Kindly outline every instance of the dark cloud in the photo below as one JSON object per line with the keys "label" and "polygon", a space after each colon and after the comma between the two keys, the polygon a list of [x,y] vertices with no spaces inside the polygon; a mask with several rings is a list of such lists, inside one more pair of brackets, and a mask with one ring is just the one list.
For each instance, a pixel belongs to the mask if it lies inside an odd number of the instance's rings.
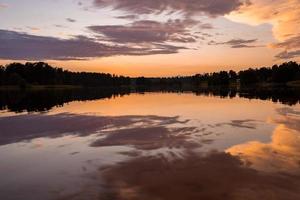
{"label": "dark cloud", "polygon": [[0,30],[0,59],[27,60],[66,60],[87,59],[97,57],[104,57],[120,55],[142,55],[165,54],[171,54],[176,53],[180,50],[185,48],[171,45],[154,43],[150,45],[131,46],[119,45],[110,45],[101,43],[95,39],[89,38],[82,36],[76,36],[70,39],[61,39],[53,37],[38,36],[12,31],[4,30]]}
{"label": "dark cloud", "polygon": [[72,23],[76,22],[76,20],[71,18],[66,18],[67,21]]}
{"label": "dark cloud", "polygon": [[199,27],[199,28],[204,29],[211,29],[215,28],[211,25],[213,24],[205,23],[204,24],[200,24]]}
{"label": "dark cloud", "polygon": [[58,24],[53,25],[58,28],[68,28],[66,26]]}
{"label": "dark cloud", "polygon": [[262,46],[250,45],[241,44],[239,45],[233,45],[232,48],[253,48],[260,47]]}
{"label": "dark cloud", "polygon": [[118,16],[115,18],[120,19],[134,20],[139,18],[139,16],[137,15],[121,15],[123,16]]}
{"label": "dark cloud", "polygon": [[299,35],[292,37],[282,42],[275,43],[271,45],[271,47],[276,48],[292,49],[295,49],[300,48],[300,33]]}
{"label": "dark cloud", "polygon": [[281,59],[290,59],[295,58],[300,56],[300,34],[285,40],[286,41],[271,44],[272,49],[273,48],[283,49],[285,50],[279,53],[280,54],[275,55],[276,58]]}
{"label": "dark cloud", "polygon": [[196,34],[200,35],[205,38],[206,37],[213,37],[213,35],[208,33],[202,32],[196,32]]}
{"label": "dark cloud", "polygon": [[156,42],[160,43],[167,42],[183,42],[181,43],[196,42],[196,37],[192,35],[189,31],[188,27],[192,26],[196,23],[192,20],[170,20],[164,23],[155,21],[147,20],[137,21],[127,25],[100,26],[93,26],[87,27],[94,32],[102,35],[108,38],[112,41],[119,43],[151,43]]}
{"label": "dark cloud", "polygon": [[232,47],[230,48],[250,48],[261,47],[261,45],[254,45],[252,44],[257,42],[257,39],[248,39],[250,40],[242,39],[233,39],[225,42],[221,42],[211,41],[207,44],[212,45],[228,45]]}
{"label": "dark cloud", "polygon": [[111,7],[116,10],[121,10],[133,13],[146,14],[159,13],[167,10],[176,11],[186,14],[184,15],[203,14],[201,13],[207,14],[211,16],[218,16],[226,14],[238,9],[242,5],[248,1],[240,0],[184,0],[186,1],[178,0],[151,0],[153,1],[145,0],[94,0],[94,5],[98,7]]}
{"label": "dark cloud", "polygon": [[276,58],[281,59],[292,59],[300,56],[300,50],[295,50],[297,51],[285,51],[278,53],[280,54],[275,55]]}
{"label": "dark cloud", "polygon": [[234,39],[230,40],[226,42],[225,42],[222,44],[234,45],[232,46],[237,45],[246,44],[253,43],[257,41],[257,39],[243,40],[245,39]]}

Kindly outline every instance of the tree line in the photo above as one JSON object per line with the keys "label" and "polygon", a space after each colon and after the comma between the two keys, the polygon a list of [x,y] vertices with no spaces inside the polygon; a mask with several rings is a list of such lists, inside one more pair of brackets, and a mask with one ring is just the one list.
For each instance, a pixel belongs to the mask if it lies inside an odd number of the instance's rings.
{"label": "tree line", "polygon": [[222,86],[237,85],[246,86],[264,83],[267,84],[286,84],[289,82],[300,81],[300,65],[296,62],[287,62],[280,65],[275,65],[271,67],[251,68],[237,72],[232,70],[228,71],[223,71],[211,73],[197,74],[193,76],[182,76],[167,78],[149,78],[141,77],[136,79],[136,84],[139,85],[185,85],[187,84],[201,86]]}
{"label": "tree line", "polygon": [[105,87],[114,86],[130,85],[131,81],[129,77],[119,76],[109,74],[101,73],[74,72],[67,71],[61,68],[53,67],[46,63],[42,62],[38,62],[36,63],[27,63],[23,64],[19,63],[13,63],[9,64],[4,67],[0,65],[0,85],[14,85],[25,86],[29,84],[32,85],[75,85],[96,87],[101,86]]}
{"label": "tree line", "polygon": [[22,87],[26,87],[26,85],[77,85],[93,87],[105,87],[128,86],[134,85],[137,86],[182,86],[186,85],[201,86],[213,86],[246,85],[253,85],[262,83],[281,84],[300,80],[300,65],[295,62],[287,62],[280,65],[275,65],[271,67],[251,68],[237,72],[232,70],[228,71],[223,71],[211,73],[197,74],[193,76],[181,76],[165,78],[147,78],[143,77],[133,78],[102,73],[72,72],[61,68],[53,67],[46,63],[42,62],[38,62],[34,63],[27,63],[23,64],[19,63],[12,63],[5,66],[0,66],[0,85],[18,85]]}

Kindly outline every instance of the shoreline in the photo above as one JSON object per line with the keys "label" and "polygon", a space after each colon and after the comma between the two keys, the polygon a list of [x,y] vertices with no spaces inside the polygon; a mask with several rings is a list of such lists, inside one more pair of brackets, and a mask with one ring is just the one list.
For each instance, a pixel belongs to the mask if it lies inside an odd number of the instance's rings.
{"label": "shoreline", "polygon": [[197,85],[187,84],[179,85],[173,86],[175,85],[161,85],[157,84],[143,85],[130,85],[126,86],[122,85],[118,86],[98,86],[90,87],[92,86],[72,85],[27,85],[24,87],[16,85],[4,85],[0,86],[0,90],[38,90],[59,89],[75,89],[96,88],[110,89],[123,88],[129,88],[133,89],[140,88],[162,88],[160,89],[167,88],[183,88],[181,89],[188,88],[210,89],[217,88],[234,88],[238,89],[243,88],[256,88],[256,87],[268,89],[267,88],[285,87],[292,88],[300,88],[300,80],[296,80],[298,81],[292,81],[285,83],[260,83],[248,85],[231,84],[227,85],[211,85],[203,84]]}

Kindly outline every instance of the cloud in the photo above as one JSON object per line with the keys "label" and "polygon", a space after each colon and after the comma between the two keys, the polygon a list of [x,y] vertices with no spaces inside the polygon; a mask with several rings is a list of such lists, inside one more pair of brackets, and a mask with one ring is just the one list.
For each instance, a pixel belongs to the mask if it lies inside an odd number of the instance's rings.
{"label": "cloud", "polygon": [[3,9],[7,8],[8,6],[8,4],[0,3],[0,10]]}
{"label": "cloud", "polygon": [[248,40],[242,39],[234,39],[230,40],[222,44],[226,44],[234,46],[239,45],[249,44],[253,43],[257,41],[257,39],[252,39]]}
{"label": "cloud", "polygon": [[292,59],[298,57],[300,57],[300,50],[295,50],[297,51],[285,51],[281,52],[275,56],[276,58],[285,60]]}
{"label": "cloud", "polygon": [[[110,8],[126,14],[117,18],[132,20],[136,20],[131,23],[126,25],[100,26],[89,26],[88,28],[95,33],[98,33],[104,40],[109,39],[109,41],[120,43],[132,43],[136,44],[147,43],[163,43],[165,44],[170,42],[181,43],[194,43],[198,40],[205,40],[207,36],[195,34],[195,29],[214,29],[211,23],[203,23],[194,17],[197,15],[203,15],[212,17],[222,16],[238,9],[249,1],[245,0],[213,0],[188,0],[184,1],[178,0],[156,0],[152,1],[144,0],[94,0],[94,6],[100,8]],[[154,15],[167,15],[165,18],[169,16],[177,16],[177,19],[169,19],[167,22],[148,20],[153,18]],[[138,20],[140,15],[147,15],[146,20]]]}
{"label": "cloud", "polygon": [[195,42],[197,37],[189,33],[188,27],[195,24],[195,22],[191,20],[170,20],[165,23],[161,22],[154,21],[148,20],[143,20],[141,21],[137,21],[127,25],[100,26],[93,26],[87,27],[92,31],[102,35],[110,40],[114,42],[121,43],[152,43],[175,42],[183,42],[181,43]]}
{"label": "cloud", "polygon": [[139,18],[139,16],[137,15],[121,15],[123,16],[118,16],[114,18],[120,19],[133,20],[135,20]]}
{"label": "cloud", "polygon": [[145,0],[94,0],[94,5],[97,7],[110,7],[116,10],[120,10],[125,11],[130,13],[147,14],[160,13],[164,11],[168,10],[176,12],[180,12],[186,15],[202,14],[206,14],[212,16],[218,16],[227,14],[237,9],[245,3],[245,1],[239,0],[184,0],[186,1],[178,0],[151,0],[153,1]]}
{"label": "cloud", "polygon": [[71,23],[75,23],[77,21],[74,19],[70,18],[66,18],[67,21]]}
{"label": "cloud", "polygon": [[251,0],[251,3],[246,6],[242,6],[238,11],[230,13],[228,18],[235,21],[240,22],[256,25],[266,23],[273,24],[273,33],[276,39],[282,41],[288,38],[292,35],[296,33],[300,33],[300,25],[299,27],[300,20],[299,15],[300,17],[300,1],[298,0]]}
{"label": "cloud", "polygon": [[66,26],[58,24],[53,25],[58,28],[68,28]]}
{"label": "cloud", "polygon": [[271,24],[273,27],[273,36],[279,41],[276,43],[270,44],[269,47],[274,48],[280,48],[284,50],[275,56],[276,58],[283,59],[289,59],[299,57],[300,45],[300,17],[300,0],[251,0],[251,4],[246,6],[242,6],[239,10],[231,13],[227,17],[234,21],[256,25],[267,23]]}
{"label": "cloud", "polygon": [[278,48],[291,49],[300,48],[300,33],[299,35],[291,37],[281,42],[271,44],[270,46],[273,48]]}
{"label": "cloud", "polygon": [[292,37],[291,37],[281,42],[274,43],[269,46],[272,48],[276,48],[274,49],[280,48],[278,49],[283,49],[285,50],[281,52],[275,56],[276,58],[281,59],[290,59],[295,58],[300,56],[300,34],[297,35]]}
{"label": "cloud", "polygon": [[204,29],[213,29],[215,28],[211,25],[213,24],[205,23],[204,24],[200,24],[199,27],[199,28]]}
{"label": "cloud", "polygon": [[52,37],[38,36],[12,31],[4,30],[0,30],[0,59],[25,60],[73,60],[88,59],[98,57],[104,57],[120,55],[142,55],[165,54],[170,54],[177,53],[180,49],[184,49],[186,48],[171,45],[154,43],[150,45],[129,46],[123,45],[110,45],[101,43],[95,39],[82,36],[76,36],[70,39],[63,39]]}
{"label": "cloud", "polygon": [[240,44],[238,45],[234,45],[230,48],[251,48],[262,47],[260,46],[250,45]]}
{"label": "cloud", "polygon": [[211,41],[210,40],[209,45],[228,45],[232,47],[230,48],[251,48],[260,47],[262,46],[254,45],[252,44],[257,42],[257,39],[233,39],[225,42],[221,42]]}

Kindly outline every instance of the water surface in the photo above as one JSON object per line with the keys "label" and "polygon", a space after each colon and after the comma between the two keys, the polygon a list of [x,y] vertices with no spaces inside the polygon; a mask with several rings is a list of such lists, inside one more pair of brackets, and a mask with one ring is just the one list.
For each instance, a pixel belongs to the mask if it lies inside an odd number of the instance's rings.
{"label": "water surface", "polygon": [[0,175],[0,199],[10,200],[27,199],[47,199],[51,200],[66,199],[173,199],[300,199],[300,116],[299,93],[290,93],[285,95],[274,93],[223,91],[198,91],[184,92],[180,91],[158,92],[133,92],[121,90],[116,92],[92,91],[85,92],[79,91],[43,91],[28,93],[17,92],[1,93],[0,132]]}

